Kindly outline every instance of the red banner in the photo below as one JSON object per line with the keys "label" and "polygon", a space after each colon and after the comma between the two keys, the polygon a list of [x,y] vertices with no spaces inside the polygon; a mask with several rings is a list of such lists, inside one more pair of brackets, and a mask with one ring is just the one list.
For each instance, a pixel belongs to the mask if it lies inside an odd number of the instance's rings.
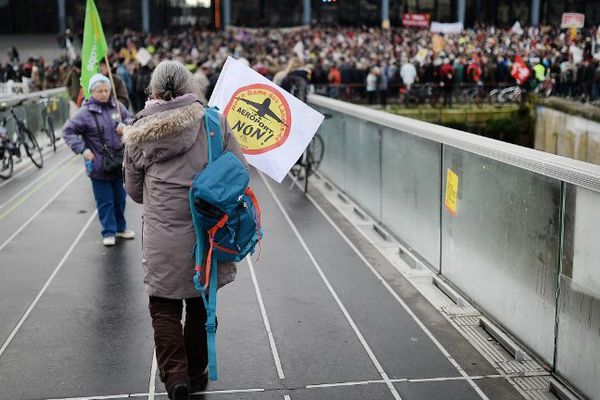
{"label": "red banner", "polygon": [[511,74],[518,84],[521,85],[529,79],[531,72],[519,54],[515,58],[511,73]]}
{"label": "red banner", "polygon": [[402,23],[404,27],[428,28],[430,24],[431,20],[430,14],[422,13],[407,13],[402,16]]}

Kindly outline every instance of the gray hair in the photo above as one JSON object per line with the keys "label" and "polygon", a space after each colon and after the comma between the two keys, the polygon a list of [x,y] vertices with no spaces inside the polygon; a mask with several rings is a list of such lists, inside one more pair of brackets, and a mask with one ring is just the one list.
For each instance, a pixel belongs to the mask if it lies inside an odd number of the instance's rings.
{"label": "gray hair", "polygon": [[191,73],[181,62],[177,61],[166,60],[159,63],[152,75],[149,86],[150,95],[154,98],[165,100],[169,100],[189,93],[198,95],[204,97],[199,86]]}

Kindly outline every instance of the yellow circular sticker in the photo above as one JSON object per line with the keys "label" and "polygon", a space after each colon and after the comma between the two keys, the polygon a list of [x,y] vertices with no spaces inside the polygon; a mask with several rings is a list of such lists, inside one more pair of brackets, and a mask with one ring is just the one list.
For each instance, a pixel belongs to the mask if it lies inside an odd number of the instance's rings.
{"label": "yellow circular sticker", "polygon": [[283,95],[273,87],[262,84],[253,84],[238,89],[233,95],[225,109],[224,114],[241,147],[243,153],[254,155],[263,153],[281,146],[288,138],[291,125],[291,114],[289,106]]}

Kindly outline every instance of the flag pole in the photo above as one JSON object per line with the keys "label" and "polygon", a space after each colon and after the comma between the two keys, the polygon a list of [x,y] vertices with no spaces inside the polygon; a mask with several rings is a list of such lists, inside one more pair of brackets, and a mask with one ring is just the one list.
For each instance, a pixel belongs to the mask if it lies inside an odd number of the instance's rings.
{"label": "flag pole", "polygon": [[106,52],[104,55],[104,59],[108,70],[109,78],[111,83],[112,89],[116,103],[119,118],[119,122],[123,121],[119,104],[119,101],[117,97],[116,89],[113,78],[110,64]]}

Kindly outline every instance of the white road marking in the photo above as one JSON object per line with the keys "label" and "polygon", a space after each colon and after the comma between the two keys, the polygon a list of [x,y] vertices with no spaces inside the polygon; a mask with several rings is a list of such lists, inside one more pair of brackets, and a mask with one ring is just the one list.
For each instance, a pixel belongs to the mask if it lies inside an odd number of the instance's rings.
{"label": "white road marking", "polygon": [[11,241],[24,229],[42,212],[65,190],[78,178],[83,174],[83,170],[82,170],[76,174],[59,189],[37,212],[33,215],[12,235],[0,246],[0,251]]}
{"label": "white road marking", "polygon": [[269,321],[260,289],[257,280],[254,269],[253,263],[249,255],[246,259],[248,264],[252,280],[256,293],[264,324],[268,337],[275,365],[279,379],[285,379],[285,376],[282,367],[280,358],[278,353]]}
{"label": "white road marking", "polygon": [[154,400],[155,396],[155,388],[156,378],[157,362],[156,353],[154,349],[153,353],[153,357],[150,375],[149,384],[148,400]]}
{"label": "white road marking", "polygon": [[54,278],[60,270],[78,243],[85,232],[97,215],[97,211],[94,211],[69,248],[55,269],[39,292],[22,317],[4,343],[0,349],[0,358],[13,339],[40,299],[47,289]]}
{"label": "white road marking", "polygon": [[[15,199],[30,188],[36,184],[41,180],[45,179],[45,178],[50,176],[53,172],[62,166],[68,161],[73,158],[73,156],[69,156],[63,160],[58,164],[47,170],[46,172],[35,179],[20,190],[3,203],[0,206],[0,210],[5,207],[9,204]],[[9,181],[3,183],[9,183],[10,179]]]}
{"label": "white road marking", "polygon": [[[385,380],[367,380],[365,381],[357,381],[315,384],[311,385],[307,385],[302,389],[312,389],[329,388],[353,386],[361,386],[371,384],[385,384]],[[102,395],[83,397],[77,397],[46,399],[47,400],[103,400],[147,397],[150,393],[127,393],[129,394],[107,395]],[[449,381],[463,381],[467,378],[460,376],[455,377],[412,378],[406,378],[390,379],[391,382],[398,383],[406,382],[415,383],[440,382]],[[257,388],[250,389],[235,389],[198,392],[193,395],[210,394],[231,394],[242,393],[267,392],[271,389]],[[497,374],[477,376],[470,376],[470,378],[475,380],[490,379],[504,379],[512,377],[522,377],[521,373],[514,373],[512,374]],[[165,396],[168,394],[163,392],[161,393],[155,393],[155,396]],[[284,395],[284,400],[291,400],[290,395]],[[543,376],[551,376],[550,372]],[[290,389],[301,389],[299,388],[287,388]]]}
{"label": "white road marking", "polygon": [[402,400],[399,394],[380,363],[352,318],[343,304],[319,265],[297,228],[263,174],[259,172],[260,176],[276,203],[293,231],[310,259],[315,268],[350,325],[379,373],[385,382],[393,396],[397,400]]}
{"label": "white road marking", "polygon": [[[50,173],[61,165],[68,160],[73,157],[73,154],[69,154],[68,157],[61,161],[56,165],[49,169],[42,175],[29,184],[18,193],[14,195],[8,200],[1,205],[0,204],[0,209],[2,208],[15,197],[31,186],[37,181]],[[10,178],[0,183],[0,188],[13,182],[14,182],[14,179],[20,176],[34,167],[34,163],[30,163],[27,167],[23,168]]]}
{"label": "white road marking", "polygon": [[[418,317],[408,306],[404,301],[373,266],[364,256],[353,243],[314,199],[310,194],[306,193],[306,196],[344,240],[353,250],[382,284],[405,310],[413,319],[436,346],[476,392],[483,400],[490,400],[487,396],[477,385],[462,368]],[[262,179],[267,183],[265,179],[261,174]]]}

